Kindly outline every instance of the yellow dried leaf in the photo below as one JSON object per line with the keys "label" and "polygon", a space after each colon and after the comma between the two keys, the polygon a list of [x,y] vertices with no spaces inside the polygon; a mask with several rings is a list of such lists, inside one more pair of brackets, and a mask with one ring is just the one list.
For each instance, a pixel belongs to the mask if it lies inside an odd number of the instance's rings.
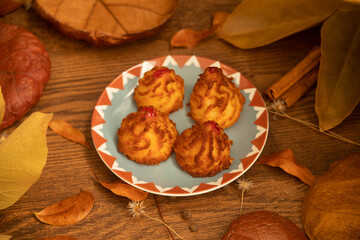
{"label": "yellow dried leaf", "polygon": [[17,128],[11,134],[0,146],[0,209],[7,208],[18,200],[30,187],[34,183],[38,180],[45,165],[48,151],[47,147],[46,136],[48,125],[52,117],[52,114],[46,114],[38,112],[35,112],[28,118]]}
{"label": "yellow dried leaf", "polygon": [[9,235],[4,235],[0,234],[0,240],[9,240],[13,237]]}
{"label": "yellow dried leaf", "polygon": [[72,141],[80,144],[85,146],[89,148],[90,146],[87,142],[85,137],[82,132],[65,121],[61,120],[53,120],[49,123],[49,127],[56,133]]}
{"label": "yellow dried leaf", "polygon": [[80,194],[75,195],[71,197],[64,199],[57,203],[47,207],[39,212],[35,213],[35,216],[42,222],[52,225],[67,225],[75,223],[80,221],[88,215],[92,208],[94,203],[94,199],[93,195],[89,192],[85,191],[81,191]]}

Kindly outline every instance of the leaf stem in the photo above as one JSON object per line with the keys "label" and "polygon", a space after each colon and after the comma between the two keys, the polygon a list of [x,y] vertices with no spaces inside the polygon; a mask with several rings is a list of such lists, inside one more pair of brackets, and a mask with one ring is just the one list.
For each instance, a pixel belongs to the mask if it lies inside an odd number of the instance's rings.
{"label": "leaf stem", "polygon": [[[161,219],[165,224],[165,221],[162,214],[158,201],[156,195],[154,195],[155,202]],[[165,227],[169,233],[172,239],[174,240],[174,238],[171,232],[168,227],[165,226]]]}
{"label": "leaf stem", "polygon": [[157,221],[163,224],[164,225],[176,234],[180,239],[185,239],[179,235],[176,231],[167,224],[161,220],[150,216],[144,212],[142,212],[142,214],[150,219]]}
{"label": "leaf stem", "polygon": [[354,145],[359,146],[360,146],[360,143],[355,142],[344,137],[331,131],[320,131],[318,126],[314,124],[307,122],[303,120],[298,119],[289,115],[282,111],[281,112],[277,112],[269,109],[268,111],[271,113],[293,120],[306,126],[318,132],[322,133],[326,135],[337,139]]}

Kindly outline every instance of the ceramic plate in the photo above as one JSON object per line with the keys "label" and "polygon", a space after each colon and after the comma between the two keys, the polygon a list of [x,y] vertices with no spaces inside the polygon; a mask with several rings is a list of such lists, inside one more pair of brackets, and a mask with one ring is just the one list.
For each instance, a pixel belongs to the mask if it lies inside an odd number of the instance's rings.
{"label": "ceramic plate", "polygon": [[[145,61],[123,72],[107,86],[101,95],[94,109],[91,126],[93,142],[99,155],[107,167],[121,179],[135,187],[151,193],[169,196],[187,196],[201,194],[223,187],[238,178],[252,166],[264,148],[268,133],[268,115],[262,96],[253,85],[237,71],[228,66],[217,61],[202,57],[177,55],[175,56],[167,56]],[[133,97],[133,92],[138,82],[145,72],[153,68],[155,66],[166,66],[172,69],[185,80],[185,95],[183,103],[183,109],[170,114],[170,118],[175,122],[179,133],[193,125],[194,121],[186,115],[191,109],[187,106],[194,85],[199,76],[207,66],[214,66],[222,68],[225,75],[232,77],[234,82],[240,89],[246,100],[239,120],[225,131],[233,143],[231,150],[231,156],[234,160],[229,169],[223,171],[212,177],[200,178],[193,178],[179,167],[175,159],[174,152],[167,161],[155,166],[141,165],[129,160],[117,150],[117,131],[122,121],[129,113],[137,111],[137,107]]]}

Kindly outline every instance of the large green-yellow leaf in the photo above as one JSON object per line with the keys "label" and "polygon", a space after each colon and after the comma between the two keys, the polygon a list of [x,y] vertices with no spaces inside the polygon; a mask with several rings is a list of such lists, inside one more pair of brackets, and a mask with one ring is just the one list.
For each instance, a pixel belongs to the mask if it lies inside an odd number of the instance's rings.
{"label": "large green-yellow leaf", "polygon": [[2,92],[1,87],[0,88],[0,125],[2,121],[4,116],[5,110],[5,103]]}
{"label": "large green-yellow leaf", "polygon": [[321,31],[321,36],[322,40],[321,45],[321,56],[316,93],[315,109],[319,119],[319,125],[320,129],[325,130],[331,129],[343,121],[346,117],[350,115],[360,99],[360,8],[349,10],[339,10],[323,24]]}
{"label": "large green-yellow leaf", "polygon": [[38,180],[46,162],[48,149],[47,150],[46,134],[49,122],[52,118],[52,114],[46,114],[38,112],[35,112],[18,127],[11,134],[0,146],[0,210],[8,207],[14,203],[28,190],[30,186]]}
{"label": "large green-yellow leaf", "polygon": [[246,49],[258,47],[266,45],[293,34],[314,26],[322,22],[335,11],[338,0],[298,0],[294,1],[290,0],[243,0],[228,17],[218,34],[219,37],[238,47]]}

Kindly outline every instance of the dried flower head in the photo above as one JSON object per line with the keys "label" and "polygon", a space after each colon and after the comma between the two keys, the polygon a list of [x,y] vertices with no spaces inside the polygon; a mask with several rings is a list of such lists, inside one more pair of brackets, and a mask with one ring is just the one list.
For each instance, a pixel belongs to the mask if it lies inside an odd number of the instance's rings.
{"label": "dried flower head", "polygon": [[143,215],[148,218],[156,221],[159,222],[168,228],[177,235],[180,239],[184,239],[184,238],[180,236],[177,232],[163,221],[159,219],[152,217],[147,214],[146,213],[144,209],[146,208],[146,207],[143,202],[144,201],[132,201],[128,203],[128,207],[130,212],[130,216],[131,214],[133,218],[137,218]]}
{"label": "dried flower head", "polygon": [[241,191],[241,200],[240,213],[242,213],[243,203],[244,196],[244,192],[249,190],[253,185],[254,184],[250,181],[244,178],[240,179],[238,179],[237,182],[239,191],[240,189]]}
{"label": "dried flower head", "polygon": [[244,191],[248,191],[253,185],[254,184],[250,181],[244,178],[240,179],[237,180],[238,188],[238,189]]}
{"label": "dried flower head", "polygon": [[268,104],[268,109],[272,110],[276,112],[284,112],[286,109],[286,104],[284,100],[282,99],[277,99],[272,102]]}
{"label": "dried flower head", "polygon": [[130,216],[131,214],[133,218],[138,218],[141,216],[139,215],[144,215],[145,211],[143,210],[147,207],[143,204],[143,201],[131,201],[130,203],[129,201],[128,207],[130,212]]}

